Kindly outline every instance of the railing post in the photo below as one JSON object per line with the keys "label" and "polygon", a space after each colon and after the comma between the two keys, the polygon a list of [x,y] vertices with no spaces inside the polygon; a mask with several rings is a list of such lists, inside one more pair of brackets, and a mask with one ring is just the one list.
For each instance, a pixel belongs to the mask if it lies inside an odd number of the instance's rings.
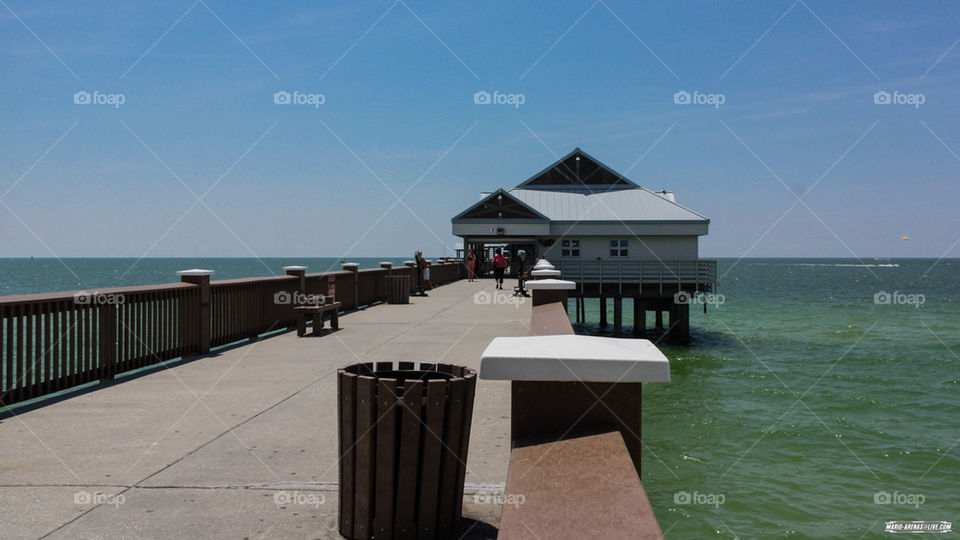
{"label": "railing post", "polygon": [[700,262],[696,260],[695,265],[695,287],[696,291],[694,292],[699,292],[699,288],[700,268]]}
{"label": "railing post", "polygon": [[99,322],[98,320],[99,351],[98,351],[100,371],[101,375],[99,380],[104,381],[112,380],[116,374],[116,334],[117,314],[116,305],[112,303],[105,303],[99,306],[98,310]]}
{"label": "railing post", "polygon": [[[659,260],[658,265],[658,292],[662,295],[663,285],[663,267],[666,264]],[[658,325],[658,329],[662,326]],[[659,314],[659,309],[658,312]]]}
{"label": "railing post", "polygon": [[532,291],[532,305],[537,306],[557,302],[562,304],[564,311],[567,311],[568,290],[575,290],[576,285],[574,282],[554,279],[543,279],[529,282],[525,284],[527,289]]}
{"label": "railing post", "polygon": [[308,266],[284,266],[283,269],[287,275],[299,277],[299,287],[298,289],[301,293],[306,294],[306,288],[305,273]]}
{"label": "railing post", "polygon": [[196,314],[198,323],[197,328],[199,336],[198,339],[198,354],[204,354],[209,353],[211,344],[210,289],[210,277],[214,272],[213,270],[197,269],[177,271],[182,282],[194,284],[199,287],[199,304],[196,308]]}
{"label": "railing post", "polygon": [[[354,298],[354,308],[358,310],[360,306],[359,297],[359,263],[342,263],[342,270],[353,272],[354,286],[353,284]],[[343,307],[346,308],[345,304]]]}

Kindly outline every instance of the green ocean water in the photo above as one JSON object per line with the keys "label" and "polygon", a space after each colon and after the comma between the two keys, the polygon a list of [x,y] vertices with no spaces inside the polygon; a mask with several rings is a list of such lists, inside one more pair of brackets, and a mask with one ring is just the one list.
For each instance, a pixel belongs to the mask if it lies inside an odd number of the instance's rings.
{"label": "green ocean water", "polygon": [[[686,347],[661,345],[671,362],[672,382],[644,387],[643,482],[667,538],[883,538],[886,521],[960,521],[960,260],[927,260],[727,259],[717,265],[723,303],[691,309],[692,343]],[[283,265],[304,264],[312,272],[339,268],[339,259],[145,259],[134,264],[135,259],[0,260],[0,295],[173,282],[177,270],[197,267],[215,269],[215,279],[281,274]],[[363,267],[374,267],[388,258],[352,259]],[[597,305],[588,303],[588,321],[598,321]],[[627,307],[624,324],[632,325]],[[590,324],[582,331],[597,332]]]}
{"label": "green ocean water", "polygon": [[960,524],[960,260],[907,260],[859,261],[856,260],[720,260],[718,273],[724,304],[691,310],[692,344],[686,348],[664,347],[671,364],[671,383],[645,385],[643,417],[643,482],[667,538],[882,538],[886,521],[948,521]]}

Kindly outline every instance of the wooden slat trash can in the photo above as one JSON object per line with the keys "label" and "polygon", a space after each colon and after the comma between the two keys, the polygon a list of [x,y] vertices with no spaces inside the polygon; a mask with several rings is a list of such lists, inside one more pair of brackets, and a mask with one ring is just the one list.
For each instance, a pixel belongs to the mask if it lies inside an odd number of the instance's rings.
{"label": "wooden slat trash can", "polygon": [[409,304],[410,291],[412,284],[412,280],[410,276],[386,276],[387,290],[387,304]]}
{"label": "wooden slat trash can", "polygon": [[339,527],[341,535],[353,539],[427,539],[451,537],[457,530],[461,519],[465,473],[477,372],[468,368],[443,364],[421,363],[417,369],[413,362],[378,362],[352,365],[338,371],[339,451],[340,462],[339,505]]}

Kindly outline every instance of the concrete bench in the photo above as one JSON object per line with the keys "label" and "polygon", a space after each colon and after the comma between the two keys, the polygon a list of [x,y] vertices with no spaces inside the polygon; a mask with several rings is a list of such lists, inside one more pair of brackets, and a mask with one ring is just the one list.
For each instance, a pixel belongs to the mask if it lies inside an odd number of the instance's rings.
{"label": "concrete bench", "polygon": [[341,306],[341,302],[332,302],[332,303],[298,306],[294,308],[297,320],[297,334],[301,337],[306,334],[306,320],[308,315],[312,317],[313,334],[318,336],[320,331],[324,326],[325,315],[329,314],[331,329],[339,329],[339,324],[338,313]]}
{"label": "concrete bench", "polygon": [[499,538],[663,538],[640,480],[641,383],[669,381],[669,361],[650,341],[574,335],[565,310],[565,301],[538,304],[535,300],[531,322],[532,337],[495,338],[483,353],[480,378],[511,381],[511,453]]}

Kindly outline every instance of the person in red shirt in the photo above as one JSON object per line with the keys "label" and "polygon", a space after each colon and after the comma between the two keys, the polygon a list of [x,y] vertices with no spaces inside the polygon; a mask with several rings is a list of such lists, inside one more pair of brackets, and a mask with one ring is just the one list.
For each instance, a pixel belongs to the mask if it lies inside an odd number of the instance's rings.
{"label": "person in red shirt", "polygon": [[505,256],[501,252],[500,248],[497,248],[493,259],[495,276],[495,281],[498,289],[503,289],[503,282],[505,270],[507,265]]}

